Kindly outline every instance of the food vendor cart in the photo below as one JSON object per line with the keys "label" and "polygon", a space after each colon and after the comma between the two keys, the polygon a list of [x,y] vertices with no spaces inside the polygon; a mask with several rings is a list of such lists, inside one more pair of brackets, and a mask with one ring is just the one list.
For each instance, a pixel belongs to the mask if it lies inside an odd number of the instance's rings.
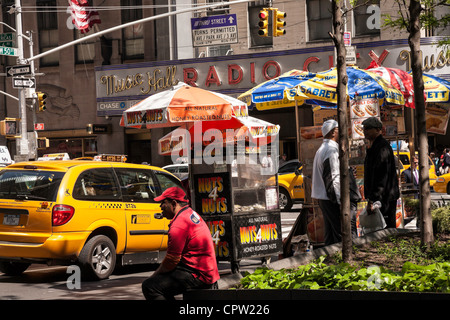
{"label": "food vendor cart", "polygon": [[200,214],[210,228],[216,251],[216,257],[218,261],[230,261],[233,274],[239,271],[239,263],[244,258],[261,258],[263,262],[269,257],[282,251],[282,239],[280,211],[278,205],[278,181],[275,166],[271,161],[270,149],[266,155],[266,146],[251,146],[248,142],[244,145],[232,145],[232,157],[217,158],[212,163],[203,157],[192,157],[189,170],[190,178],[191,203],[194,210]]}

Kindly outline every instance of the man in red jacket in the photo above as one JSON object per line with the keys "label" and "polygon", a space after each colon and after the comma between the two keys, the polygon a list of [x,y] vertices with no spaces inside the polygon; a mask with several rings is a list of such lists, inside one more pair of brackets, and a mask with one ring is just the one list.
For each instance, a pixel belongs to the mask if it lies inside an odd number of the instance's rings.
{"label": "man in red jacket", "polygon": [[172,220],[169,224],[167,253],[161,264],[151,277],[143,282],[142,289],[144,295],[147,300],[173,300],[175,295],[183,293],[190,289],[208,289],[214,286],[219,277],[217,264],[213,242],[209,228],[201,217],[189,207],[187,196],[181,188],[172,187],[165,190],[161,195],[154,200],[160,202],[163,216]]}

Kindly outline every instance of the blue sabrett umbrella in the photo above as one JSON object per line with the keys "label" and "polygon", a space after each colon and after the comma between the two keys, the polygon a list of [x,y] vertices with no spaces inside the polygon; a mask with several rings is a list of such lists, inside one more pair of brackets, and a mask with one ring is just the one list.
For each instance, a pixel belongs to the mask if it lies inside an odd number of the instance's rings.
{"label": "blue sabrett umbrella", "polygon": [[307,71],[298,70],[294,69],[284,73],[277,77],[259,84],[238,97],[239,100],[246,102],[249,107],[254,106],[259,110],[266,110],[278,108],[292,107],[295,106],[295,100],[297,100],[297,105],[301,105],[303,103],[302,98],[307,98],[299,95],[294,91],[289,93],[289,91],[301,82],[314,77],[315,74]]}

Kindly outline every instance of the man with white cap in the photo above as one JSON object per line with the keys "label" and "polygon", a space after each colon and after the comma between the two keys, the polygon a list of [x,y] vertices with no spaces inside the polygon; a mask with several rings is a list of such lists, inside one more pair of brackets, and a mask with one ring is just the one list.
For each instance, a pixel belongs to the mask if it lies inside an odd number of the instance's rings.
{"label": "man with white cap", "polygon": [[316,153],[313,164],[312,185],[312,191],[311,198],[318,199],[320,208],[324,217],[325,237],[325,245],[329,245],[341,241],[340,202],[340,182],[338,132],[338,123],[334,120],[328,120],[323,123],[322,132],[324,139],[322,144]]}

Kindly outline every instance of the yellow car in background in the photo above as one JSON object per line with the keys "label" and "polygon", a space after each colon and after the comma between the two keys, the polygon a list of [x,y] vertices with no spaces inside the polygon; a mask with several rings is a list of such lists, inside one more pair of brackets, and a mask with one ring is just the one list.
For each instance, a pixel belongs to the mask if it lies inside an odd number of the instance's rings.
{"label": "yellow car in background", "polygon": [[285,211],[290,210],[294,203],[304,202],[305,195],[302,171],[302,166],[299,160],[291,160],[286,162],[279,167],[278,173],[279,195],[279,206],[280,210]]}
{"label": "yellow car in background", "polygon": [[433,187],[435,192],[441,193],[445,193],[450,194],[450,173],[447,173],[437,177],[436,182]]}
{"label": "yellow car in background", "polygon": [[116,259],[124,265],[142,263],[155,263],[161,260],[167,247],[168,220],[161,215],[160,204],[153,200],[166,189],[175,186],[181,187],[180,180],[162,168],[128,163],[78,160],[60,161],[49,161],[21,162],[9,166],[0,172],[0,271],[8,275],[18,275],[25,271],[31,263],[64,264],[77,263],[81,268],[83,277],[97,280],[108,278],[113,271],[116,264]]}

